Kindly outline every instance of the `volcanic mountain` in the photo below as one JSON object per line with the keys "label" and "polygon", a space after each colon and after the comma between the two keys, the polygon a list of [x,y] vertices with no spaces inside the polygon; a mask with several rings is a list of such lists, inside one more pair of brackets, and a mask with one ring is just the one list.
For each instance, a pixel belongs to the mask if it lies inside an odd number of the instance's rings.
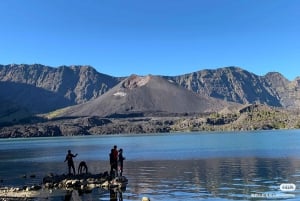
{"label": "volcanic mountain", "polygon": [[109,116],[140,113],[144,114],[160,114],[178,114],[197,113],[216,112],[230,106],[236,105],[238,104],[233,104],[220,100],[204,96],[200,96],[195,93],[184,88],[174,82],[158,76],[151,76],[153,75],[143,76],[132,75],[122,81],[110,90],[97,98],[88,102],[63,109],[55,112],[55,117],[101,116],[105,117]]}

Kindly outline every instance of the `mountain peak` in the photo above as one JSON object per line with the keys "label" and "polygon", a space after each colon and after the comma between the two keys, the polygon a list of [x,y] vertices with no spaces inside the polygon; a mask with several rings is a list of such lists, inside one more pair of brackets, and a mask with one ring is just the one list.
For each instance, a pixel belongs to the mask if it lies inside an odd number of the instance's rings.
{"label": "mountain peak", "polygon": [[125,80],[123,82],[122,87],[127,89],[131,89],[143,86],[147,84],[150,80],[152,76],[148,75],[149,76],[142,76],[134,75],[134,74],[132,75]]}

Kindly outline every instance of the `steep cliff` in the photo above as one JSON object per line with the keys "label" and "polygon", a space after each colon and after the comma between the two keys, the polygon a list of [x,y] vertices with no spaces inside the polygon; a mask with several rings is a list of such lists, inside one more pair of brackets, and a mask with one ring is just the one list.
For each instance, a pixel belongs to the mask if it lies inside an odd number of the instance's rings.
{"label": "steep cliff", "polygon": [[209,96],[227,101],[237,102],[243,104],[255,103],[259,103],[266,104],[272,106],[282,106],[280,98],[276,92],[267,81],[264,76],[259,76],[237,67],[228,67],[224,68],[220,68],[215,70],[204,70],[183,75],[175,76],[166,78],[170,79],[184,87],[197,93],[201,95]]}
{"label": "steep cliff", "polygon": [[41,113],[76,104],[82,103],[100,96],[118,83],[120,79],[111,76],[99,73],[96,70],[89,66],[70,66],[72,67],[63,66],[56,68],[36,64],[34,65],[0,65],[0,96],[7,100],[12,100],[21,106],[26,108],[34,113]]}

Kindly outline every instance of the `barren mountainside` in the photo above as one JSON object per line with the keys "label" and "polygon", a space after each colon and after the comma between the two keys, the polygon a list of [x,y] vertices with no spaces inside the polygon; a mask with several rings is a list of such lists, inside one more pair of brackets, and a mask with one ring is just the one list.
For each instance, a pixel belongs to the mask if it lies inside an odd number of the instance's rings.
{"label": "barren mountainside", "polygon": [[300,77],[298,77],[294,80],[293,81],[289,81],[280,74],[278,73],[268,73],[265,77],[271,88],[275,91],[279,98],[281,102],[281,105],[285,108],[299,108],[300,106]]}
{"label": "barren mountainside", "polygon": [[231,103],[205,96],[200,96],[197,94],[184,88],[173,82],[157,76],[142,76],[132,75],[101,96],[95,99],[82,104],[70,107],[57,112],[57,116],[105,116],[131,114],[139,113],[145,115],[146,113],[157,114],[161,113],[166,114],[203,113],[214,112],[220,111],[225,108],[231,106],[239,106],[236,104]]}
{"label": "barren mountainside", "polygon": [[[271,72],[263,76],[259,76],[238,67],[226,67],[213,70],[203,70],[176,76],[152,76],[119,78],[99,73],[93,68],[89,66],[63,66],[55,68],[38,64],[30,65],[20,65],[13,64],[9,65],[0,65],[0,99],[7,104],[11,102],[12,106],[6,108],[18,108],[31,114],[47,113],[55,110],[80,104],[77,108],[77,114],[84,110],[89,111],[90,114],[96,115],[96,110],[100,114],[124,113],[137,112],[170,112],[211,111],[218,110],[219,106],[223,107],[224,102],[235,102],[241,104],[251,104],[256,103],[292,109],[300,107],[300,78],[290,81],[285,78],[279,73]],[[0,118],[3,120],[10,110],[1,110]],[[100,109],[96,106],[104,103],[105,106]],[[86,109],[79,109],[80,107],[88,105]],[[145,84],[140,86],[141,82]],[[87,115],[87,112],[81,113]]]}
{"label": "barren mountainside", "polygon": [[284,76],[277,72],[270,72],[263,76],[259,76],[238,67],[227,67],[214,70],[203,70],[183,75],[170,77],[169,75],[165,77],[178,83],[182,86],[197,93],[229,101],[231,101],[243,104],[249,104],[258,103],[267,105],[292,109],[300,107],[300,79],[299,77],[292,81],[287,80]]}
{"label": "barren mountainside", "polygon": [[23,107],[27,108],[34,113],[39,113],[48,112],[60,108],[85,102],[101,95],[117,84],[119,81],[117,78],[99,73],[91,67],[87,66],[70,66],[72,67],[63,66],[56,68],[49,67],[37,64],[33,65],[0,65],[0,98],[7,100],[11,100],[18,103]]}
{"label": "barren mountainside", "polygon": [[254,103],[256,102],[273,106],[281,106],[280,100],[273,88],[271,88],[269,84],[265,78],[261,77],[237,67],[229,67],[225,68],[220,68],[216,70],[204,70],[188,74],[168,78],[173,80],[188,89],[203,95],[209,96],[220,99],[239,103],[244,104]]}

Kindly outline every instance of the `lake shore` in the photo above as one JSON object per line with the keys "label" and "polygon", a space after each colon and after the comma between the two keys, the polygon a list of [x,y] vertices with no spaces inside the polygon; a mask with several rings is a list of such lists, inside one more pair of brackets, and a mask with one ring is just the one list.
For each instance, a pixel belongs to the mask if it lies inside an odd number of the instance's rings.
{"label": "lake shore", "polygon": [[238,113],[226,113],[222,114],[218,113],[197,115],[196,114],[184,116],[161,116],[114,118],[90,117],[77,117],[47,120],[22,124],[0,127],[0,138],[12,138],[35,137],[72,136],[102,135],[125,134],[138,134],[161,133],[184,132],[195,132],[204,131],[215,132],[267,130],[296,129],[300,129],[300,113],[296,112],[267,107],[260,105],[252,106]]}

